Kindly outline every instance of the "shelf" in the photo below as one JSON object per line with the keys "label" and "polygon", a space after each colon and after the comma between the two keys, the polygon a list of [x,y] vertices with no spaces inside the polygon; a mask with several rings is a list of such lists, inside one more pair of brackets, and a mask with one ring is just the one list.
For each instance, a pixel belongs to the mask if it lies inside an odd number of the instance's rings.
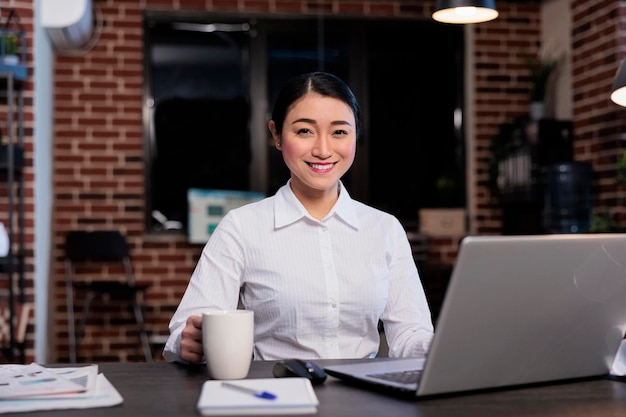
{"label": "shelf", "polygon": [[27,67],[23,65],[12,65],[0,63],[0,73],[9,73],[13,75],[16,80],[22,81],[27,79],[28,75]]}
{"label": "shelf", "polygon": [[[26,54],[27,49],[26,34],[17,14],[12,10],[7,20],[0,29],[0,73],[11,73],[16,80],[25,80],[28,76],[27,66],[25,64],[27,55]],[[14,23],[13,28],[9,24]]]}
{"label": "shelf", "polygon": [[[6,83],[0,83],[0,102],[3,106],[2,138],[4,142],[0,147],[0,185],[3,189],[1,195],[2,204],[6,207],[0,217],[11,240],[11,248],[6,256],[0,257],[0,278],[7,297],[0,298],[0,322],[5,323],[0,330],[0,354],[7,362],[24,361],[25,355],[24,336],[18,337],[20,332],[26,333],[27,321],[20,321],[22,304],[25,298],[24,289],[25,282],[24,269],[24,178],[23,171],[25,163],[24,153],[23,96],[21,81],[25,79],[27,74],[25,66],[7,64],[5,60],[9,58],[4,52],[7,47],[0,42],[0,79],[4,79]],[[0,30],[0,39],[9,32]],[[20,62],[25,62],[23,58]]]}

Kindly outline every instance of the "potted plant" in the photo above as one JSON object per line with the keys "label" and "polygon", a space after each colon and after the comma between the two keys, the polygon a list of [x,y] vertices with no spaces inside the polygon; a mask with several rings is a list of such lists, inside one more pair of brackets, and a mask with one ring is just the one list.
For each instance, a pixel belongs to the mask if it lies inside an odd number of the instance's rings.
{"label": "potted plant", "polygon": [[529,93],[531,119],[536,120],[541,119],[544,115],[545,101],[549,87],[550,80],[552,75],[557,69],[559,62],[559,58],[546,58],[542,53],[535,55],[528,55],[526,58],[526,64],[528,68],[531,83],[531,87]]}
{"label": "potted plant", "polygon": [[8,31],[4,31],[0,39],[0,51],[2,54],[2,63],[9,65],[19,65],[19,39],[17,34]]}
{"label": "potted plant", "polygon": [[491,198],[491,204],[498,204],[500,201],[500,187],[498,180],[500,173],[500,163],[510,156],[513,152],[521,143],[520,131],[520,127],[524,119],[516,119],[514,120],[507,120],[499,124],[497,134],[492,138],[488,148],[490,156],[487,162],[488,166],[488,181],[487,185],[489,189]]}

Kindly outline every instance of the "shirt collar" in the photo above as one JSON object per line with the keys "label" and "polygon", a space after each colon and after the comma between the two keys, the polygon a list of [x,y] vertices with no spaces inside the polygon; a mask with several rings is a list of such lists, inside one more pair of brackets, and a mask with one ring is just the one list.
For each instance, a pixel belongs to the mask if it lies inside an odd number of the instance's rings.
{"label": "shirt collar", "polygon": [[[274,216],[275,220],[275,227],[280,228],[293,223],[303,218],[308,218],[312,219],[305,208],[297,198],[291,189],[290,185],[291,179],[287,183],[278,190],[275,196]],[[355,229],[359,228],[358,218],[356,214],[355,203],[352,199],[341,181],[339,183],[340,190],[338,199],[334,206],[328,214],[322,221],[323,222],[335,216],[351,227]]]}

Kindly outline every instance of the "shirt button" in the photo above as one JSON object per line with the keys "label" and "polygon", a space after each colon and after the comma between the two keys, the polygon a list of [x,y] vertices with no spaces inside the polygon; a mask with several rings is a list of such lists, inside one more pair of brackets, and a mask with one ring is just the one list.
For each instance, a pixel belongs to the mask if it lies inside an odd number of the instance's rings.
{"label": "shirt button", "polygon": [[337,306],[337,304],[335,303],[333,303],[331,304],[332,308],[336,308]]}

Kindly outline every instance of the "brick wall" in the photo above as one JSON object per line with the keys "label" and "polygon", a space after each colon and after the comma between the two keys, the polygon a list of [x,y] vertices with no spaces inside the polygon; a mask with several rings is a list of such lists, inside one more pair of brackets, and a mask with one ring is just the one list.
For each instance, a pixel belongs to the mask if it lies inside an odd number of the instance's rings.
{"label": "brick wall", "polygon": [[490,157],[489,145],[501,122],[528,114],[529,109],[528,92],[529,85],[528,72],[523,55],[540,48],[540,13],[536,3],[518,2],[505,3],[499,2],[498,7],[500,15],[496,20],[475,26],[475,121],[475,141],[474,146],[476,170],[476,186],[475,229],[478,234],[499,234],[501,227],[501,213],[499,207],[494,207],[488,187],[488,179],[487,162]]}
{"label": "brick wall", "polygon": [[[67,343],[62,242],[66,231],[77,228],[117,228],[127,235],[131,244],[137,281],[153,284],[147,294],[146,320],[151,334],[167,335],[167,324],[183,293],[200,251],[199,247],[187,245],[184,236],[147,236],[143,226],[143,160],[141,110],[142,66],[142,9],[149,8],[185,10],[200,9],[209,11],[316,13],[318,2],[263,0],[188,0],[95,0],[94,4],[102,11],[104,26],[98,42],[89,53],[75,56],[57,56],[55,60],[54,175],[54,199],[51,288],[53,303],[51,310],[54,323],[51,347],[53,360],[67,360]],[[497,20],[473,26],[475,43],[474,94],[476,189],[475,226],[479,234],[499,234],[502,217],[498,208],[491,205],[487,185],[486,163],[489,142],[503,120],[528,113],[527,89],[529,85],[521,53],[539,46],[539,4],[535,2],[501,2],[497,3],[501,14]],[[597,205],[615,202],[614,160],[622,146],[623,111],[608,102],[608,92],[617,63],[623,57],[624,33],[620,26],[622,11],[617,2],[595,2],[600,6],[590,9],[589,1],[575,0],[572,4],[574,20],[572,36],[576,159],[592,160],[599,172]],[[83,361],[141,360],[131,325],[109,324],[108,311],[103,305],[79,350]],[[326,13],[355,16],[376,16],[429,17],[433,1],[396,0],[360,1],[324,1],[323,8]],[[457,239],[443,239],[432,254],[449,263],[455,252]],[[31,1],[3,1],[3,8],[18,5],[25,10],[20,16],[24,22],[32,15]],[[29,247],[28,266],[32,264],[32,197],[29,209]],[[28,135],[28,168],[32,166],[32,129]],[[28,169],[28,181],[31,197],[33,171]],[[32,122],[32,99],[27,106]],[[32,98],[32,85],[27,83],[27,92]],[[31,267],[28,291],[32,293]]]}
{"label": "brick wall", "polygon": [[622,2],[603,1],[592,7],[585,0],[575,0],[572,4],[572,52],[573,114],[575,141],[575,159],[590,162],[594,172],[594,211],[602,212],[606,207],[615,221],[626,227],[626,208],[622,200],[626,197],[626,188],[617,184],[615,163],[626,150],[626,109],[616,105],[610,101],[609,96],[614,76],[620,62],[626,55],[626,5]]}

